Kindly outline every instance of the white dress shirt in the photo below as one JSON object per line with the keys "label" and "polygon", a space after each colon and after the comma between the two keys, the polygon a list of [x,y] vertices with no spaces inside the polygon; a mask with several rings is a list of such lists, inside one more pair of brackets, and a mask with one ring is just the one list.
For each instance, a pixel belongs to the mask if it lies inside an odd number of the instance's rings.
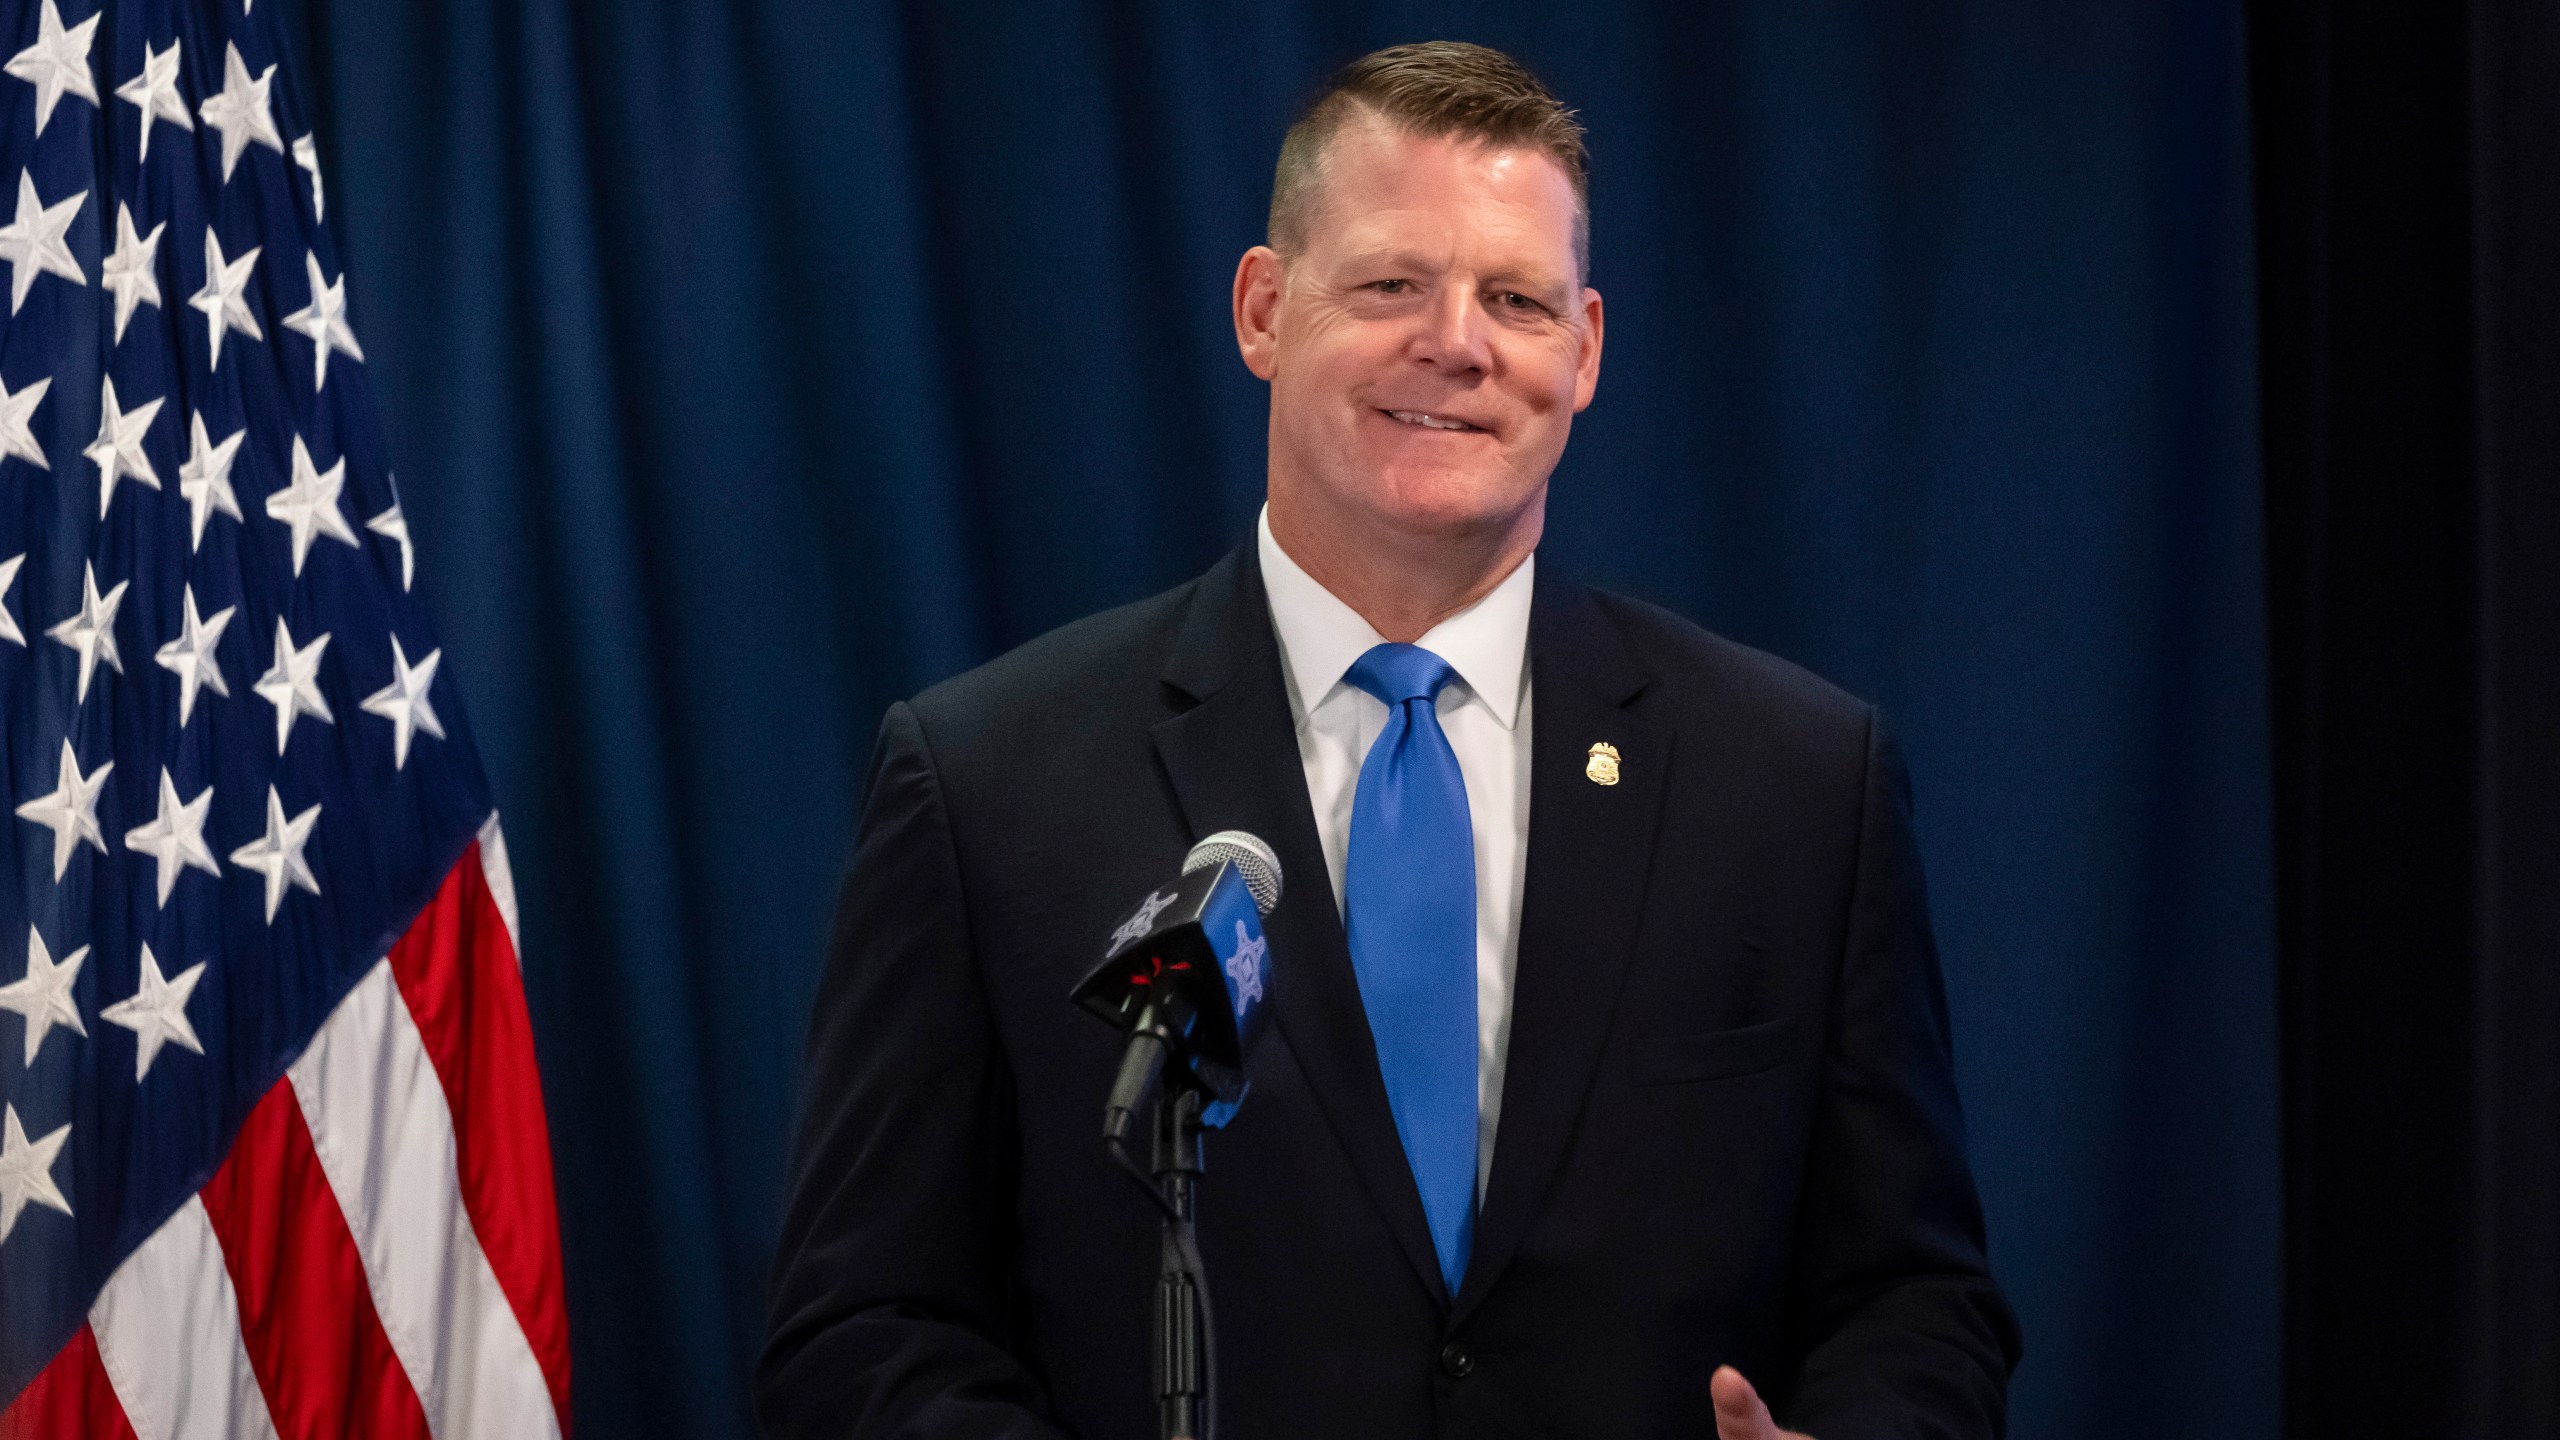
{"label": "white dress shirt", "polygon": [[[1490,1170],[1506,1058],[1528,829],[1532,691],[1525,656],[1535,566],[1534,553],[1486,596],[1432,628],[1416,642],[1448,663],[1458,676],[1438,695],[1436,712],[1462,771],[1475,851],[1479,1129],[1476,1175],[1480,1202]],[[1260,566],[1278,638],[1306,781],[1338,914],[1357,782],[1367,752],[1386,726],[1387,705],[1342,678],[1354,661],[1384,639],[1358,613],[1316,581],[1281,549],[1268,525],[1267,508],[1258,525]]]}

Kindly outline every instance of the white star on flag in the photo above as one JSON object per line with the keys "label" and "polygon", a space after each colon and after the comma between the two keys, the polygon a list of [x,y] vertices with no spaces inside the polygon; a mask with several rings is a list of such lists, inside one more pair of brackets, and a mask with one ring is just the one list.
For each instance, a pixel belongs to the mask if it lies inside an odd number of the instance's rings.
{"label": "white star on flag", "polygon": [[314,135],[307,134],[292,142],[291,154],[296,164],[309,174],[313,205],[313,217],[315,222],[325,218],[325,197]]}
{"label": "white star on flag", "polygon": [[336,283],[326,283],[316,253],[306,252],[306,265],[311,298],[309,304],[283,318],[282,325],[312,339],[315,347],[315,391],[324,390],[330,352],[335,349],[360,362],[365,357],[344,317],[345,302],[343,273]]}
{"label": "white star on flag", "polygon": [[429,691],[442,651],[431,651],[413,668],[406,659],[397,635],[390,636],[396,674],[389,685],[360,702],[364,711],[390,720],[394,724],[395,770],[404,768],[414,731],[422,731],[441,740],[445,734],[429,700]]}
{"label": "white star on flag", "polygon": [[208,688],[227,699],[229,693],[214,652],[222,634],[238,608],[226,607],[207,620],[200,620],[190,583],[182,586],[182,633],[155,651],[155,662],[178,675],[181,688],[181,729],[187,724],[200,688]]}
{"label": "white star on flag", "polygon": [[291,456],[292,480],[288,487],[268,495],[265,504],[269,517],[289,525],[292,536],[293,574],[298,578],[315,535],[325,535],[352,548],[360,548],[360,542],[340,508],[346,462],[343,456],[324,472],[317,469],[301,436],[295,436]]}
{"label": "white star on flag", "polygon": [[162,297],[155,271],[157,249],[167,226],[165,221],[155,226],[148,237],[139,236],[127,204],[117,203],[117,246],[102,264],[101,286],[115,295],[115,339],[120,344],[135,308],[144,303],[160,308]]}
{"label": "white star on flag", "polygon": [[245,427],[217,444],[211,441],[200,411],[190,416],[192,448],[190,456],[180,467],[180,491],[190,507],[191,553],[199,548],[209,516],[217,511],[228,515],[237,522],[243,519],[229,474],[245,436]]}
{"label": "white star on flag", "polygon": [[136,1081],[144,1080],[164,1043],[173,1043],[200,1055],[204,1050],[184,1010],[207,965],[201,961],[172,978],[165,979],[147,942],[140,947],[140,972],[137,993],[102,1009],[101,1018],[133,1031],[137,1040]]}
{"label": "white star on flag", "polygon": [[130,851],[151,857],[156,863],[157,903],[165,908],[183,868],[192,867],[219,877],[221,871],[202,834],[214,789],[209,785],[192,801],[181,801],[170,771],[164,766],[160,774],[158,813],[152,822],[128,831],[124,840]]}
{"label": "white star on flag", "polygon": [[335,721],[316,683],[316,674],[331,634],[323,633],[307,647],[295,648],[284,618],[277,617],[274,661],[269,671],[253,684],[254,692],[271,703],[277,710],[278,754],[283,753],[296,717],[307,714],[332,725]]}
{"label": "white star on flag", "polygon": [[26,559],[24,552],[0,562],[0,638],[25,647],[24,635],[14,614],[7,609],[6,597]]}
{"label": "white star on flag", "polygon": [[120,655],[113,633],[114,618],[130,581],[120,581],[102,596],[96,588],[92,563],[84,560],[83,597],[79,611],[48,629],[47,635],[77,652],[80,658],[75,702],[84,702],[96,664],[101,659],[121,675]]}
{"label": "white star on flag", "polygon": [[215,230],[208,225],[205,239],[206,279],[203,287],[187,301],[207,317],[212,368],[218,371],[225,333],[238,330],[253,340],[263,341],[263,331],[243,295],[263,246],[254,246],[236,260],[226,260]]}
{"label": "white star on flag", "polygon": [[265,835],[233,851],[230,858],[233,864],[261,873],[265,877],[266,919],[271,925],[289,883],[317,896],[321,889],[302,854],[322,807],[316,803],[288,821],[275,786],[269,785],[267,801],[267,826]]}
{"label": "white star on flag", "polygon": [[225,184],[231,178],[239,159],[253,140],[283,155],[285,146],[271,113],[269,89],[277,67],[271,64],[253,80],[235,42],[226,45],[224,88],[204,100],[199,108],[204,122],[222,135],[222,171]]}
{"label": "white star on flag", "polygon": [[35,85],[36,135],[41,136],[58,102],[66,93],[85,99],[94,106],[99,102],[90,67],[89,52],[100,15],[94,15],[68,30],[63,26],[55,0],[43,0],[38,15],[38,39],[6,61],[5,73]]}
{"label": "white star on flag", "polygon": [[30,1143],[13,1104],[0,1106],[0,1241],[6,1241],[26,1204],[40,1204],[69,1216],[72,1208],[51,1177],[51,1170],[71,1128],[66,1124]]}
{"label": "white star on flag", "polygon": [[51,376],[40,377],[26,387],[13,393],[0,382],[0,457],[14,456],[49,471],[49,463],[41,447],[32,435],[31,415],[50,388]]}
{"label": "white star on flag", "polygon": [[154,52],[145,41],[143,71],[116,89],[117,96],[137,106],[141,112],[138,158],[146,162],[154,120],[166,121],[192,133],[195,122],[179,92],[178,80],[181,63],[181,42],[174,37],[167,50]]}
{"label": "white star on flag", "polygon": [[42,203],[30,172],[22,169],[15,219],[0,228],[0,257],[12,265],[12,314],[18,313],[38,274],[49,272],[79,285],[87,285],[85,274],[63,238],[89,192],[85,189],[48,207]]}
{"label": "white star on flag", "polygon": [[86,1032],[71,990],[89,951],[86,945],[75,950],[59,962],[54,962],[38,931],[29,926],[27,969],[20,979],[0,988],[0,1008],[17,1012],[25,1021],[22,1065],[32,1067],[51,1026],[58,1024],[85,1038]]}
{"label": "white star on flag", "polygon": [[98,466],[100,489],[99,511],[104,519],[119,479],[125,477],[158,490],[162,485],[142,444],[146,433],[165,401],[159,397],[129,412],[121,410],[112,377],[103,379],[99,436],[82,453]]}
{"label": "white star on flag", "polygon": [[388,509],[368,519],[365,523],[368,530],[394,540],[400,546],[402,587],[404,593],[411,589],[414,576],[414,553],[411,537],[397,493],[396,478],[393,483],[394,501]]}
{"label": "white star on flag", "polygon": [[95,810],[98,795],[115,765],[112,760],[104,762],[95,773],[82,775],[69,739],[62,742],[56,791],[19,804],[15,811],[19,817],[54,830],[54,878],[59,884],[79,843],[85,841],[104,855],[107,849]]}

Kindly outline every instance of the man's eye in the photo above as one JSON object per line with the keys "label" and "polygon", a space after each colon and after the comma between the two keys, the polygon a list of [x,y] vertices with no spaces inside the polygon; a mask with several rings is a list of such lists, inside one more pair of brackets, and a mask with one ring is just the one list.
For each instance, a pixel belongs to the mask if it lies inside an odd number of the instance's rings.
{"label": "man's eye", "polygon": [[1505,292],[1501,297],[1501,301],[1506,307],[1518,310],[1525,310],[1537,308],[1537,302],[1516,292]]}
{"label": "man's eye", "polygon": [[1384,294],[1400,294],[1409,288],[1411,282],[1403,279],[1389,279],[1375,282],[1373,288]]}

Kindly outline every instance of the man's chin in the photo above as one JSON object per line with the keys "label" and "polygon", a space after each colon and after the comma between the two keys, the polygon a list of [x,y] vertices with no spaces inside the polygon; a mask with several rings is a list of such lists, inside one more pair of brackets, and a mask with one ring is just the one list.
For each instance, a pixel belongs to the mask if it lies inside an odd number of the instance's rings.
{"label": "man's chin", "polygon": [[1507,472],[1495,476],[1444,467],[1392,468],[1378,476],[1370,508],[1377,521],[1400,535],[1418,539],[1478,540],[1510,531],[1521,522],[1524,512],[1537,506],[1543,497],[1543,486],[1524,493],[1516,477]]}

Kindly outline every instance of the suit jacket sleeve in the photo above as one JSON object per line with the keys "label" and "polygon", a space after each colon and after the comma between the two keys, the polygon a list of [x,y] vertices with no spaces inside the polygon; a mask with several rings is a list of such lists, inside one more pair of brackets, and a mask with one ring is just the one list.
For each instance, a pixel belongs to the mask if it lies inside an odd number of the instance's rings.
{"label": "suit jacket sleeve", "polygon": [[956,853],[931,753],[916,714],[902,703],[882,723],[852,865],[840,899],[812,1022],[802,1116],[771,1297],[769,1338],[755,1377],[759,1415],[769,1437],[1056,1437],[1039,1384],[1006,1347],[1015,1183],[1011,1083],[973,955]]}
{"label": "suit jacket sleeve", "polygon": [[1872,1437],[1998,1437],[2005,1427],[2005,1382],[2020,1352],[2017,1324],[1988,1271],[1981,1208],[1970,1174],[1954,1080],[1946,1007],[1911,822],[1907,771],[1879,719],[1871,718],[1856,878],[1828,1036],[1825,1087],[1808,1174],[1792,1294],[1805,1360],[1781,1419],[1818,1440],[1868,1440]]}

